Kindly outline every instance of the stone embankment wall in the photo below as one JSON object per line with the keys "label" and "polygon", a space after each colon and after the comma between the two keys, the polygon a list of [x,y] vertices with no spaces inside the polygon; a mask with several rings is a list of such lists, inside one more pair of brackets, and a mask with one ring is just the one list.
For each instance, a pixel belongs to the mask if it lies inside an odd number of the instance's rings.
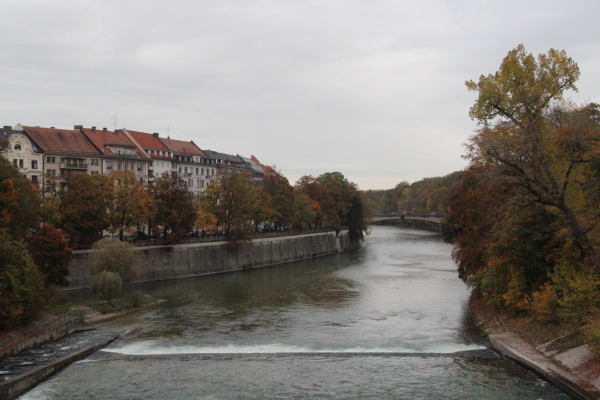
{"label": "stone embankment wall", "polygon": [[82,322],[72,314],[65,314],[44,323],[34,326],[29,329],[18,329],[8,332],[0,341],[0,359],[7,356],[18,353],[25,350],[59,338],[73,332],[81,327]]}
{"label": "stone embankment wall", "polygon": [[[293,261],[309,259],[346,250],[350,247],[347,231],[340,233],[338,237],[332,232],[259,239],[255,239],[249,244],[236,249],[226,242],[199,243],[168,246],[152,246],[135,248],[138,253],[138,268],[140,273],[135,283],[166,280],[237,271],[274,265]],[[85,289],[93,285],[92,264],[90,257],[91,250],[73,251],[73,260],[70,266],[70,285],[64,290]]]}

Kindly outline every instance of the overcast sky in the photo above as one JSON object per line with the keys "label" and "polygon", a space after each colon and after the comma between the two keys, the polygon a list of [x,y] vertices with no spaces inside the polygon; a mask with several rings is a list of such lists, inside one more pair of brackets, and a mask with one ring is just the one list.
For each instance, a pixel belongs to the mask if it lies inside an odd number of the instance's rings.
{"label": "overcast sky", "polygon": [[579,93],[570,94],[575,101],[600,101],[600,1],[596,0],[436,1],[321,0],[317,1],[237,0],[200,1],[56,0],[48,1],[0,0],[0,48],[0,124],[72,128],[74,124],[114,128],[112,116],[117,115],[117,126],[196,142],[201,148],[246,156],[255,155],[263,164],[274,165],[293,182],[303,175],[339,171],[362,189],[388,189],[400,182],[444,175],[465,167],[463,144],[477,126],[467,115],[476,93],[466,91],[464,82],[496,71],[507,52],[521,43],[536,55],[551,48],[564,49],[580,66]]}

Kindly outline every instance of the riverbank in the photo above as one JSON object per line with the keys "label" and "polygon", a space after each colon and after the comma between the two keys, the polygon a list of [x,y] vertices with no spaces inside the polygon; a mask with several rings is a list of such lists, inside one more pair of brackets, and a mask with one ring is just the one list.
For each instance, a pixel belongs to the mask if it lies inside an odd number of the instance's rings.
{"label": "riverbank", "polygon": [[[230,242],[195,243],[166,246],[157,246],[139,247],[135,249],[139,260],[138,264],[139,274],[134,283],[161,281],[238,271],[276,265],[296,261],[304,260],[336,253],[347,250],[351,247],[348,237],[348,232],[344,231],[338,235],[334,232],[327,232],[290,236],[256,239],[238,247],[233,247]],[[91,288],[94,282],[93,265],[90,255],[92,250],[79,250],[73,252],[73,260],[70,266],[69,287],[59,289],[63,291]]]}
{"label": "riverbank", "polygon": [[497,312],[485,304],[485,299],[473,294],[470,301],[471,310],[476,323],[486,334],[490,343],[490,347],[506,358],[510,359],[534,372],[559,388],[574,399],[589,400],[595,400],[600,399],[600,357],[591,352],[581,341],[577,331],[568,331],[563,328],[549,324],[542,324],[528,317],[513,316]]}

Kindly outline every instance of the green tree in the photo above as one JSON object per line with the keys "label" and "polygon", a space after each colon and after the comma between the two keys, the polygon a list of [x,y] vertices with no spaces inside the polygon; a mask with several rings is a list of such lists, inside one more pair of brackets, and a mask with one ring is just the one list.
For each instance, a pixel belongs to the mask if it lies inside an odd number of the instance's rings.
{"label": "green tree", "polygon": [[109,302],[117,296],[118,296],[122,289],[122,280],[121,276],[117,273],[105,271],[102,271],[96,278],[94,282],[94,289],[99,295],[102,299]]}
{"label": "green tree", "polygon": [[24,242],[14,240],[6,234],[0,234],[0,330],[5,330],[25,323],[36,317],[45,303],[44,279],[28,252]]}

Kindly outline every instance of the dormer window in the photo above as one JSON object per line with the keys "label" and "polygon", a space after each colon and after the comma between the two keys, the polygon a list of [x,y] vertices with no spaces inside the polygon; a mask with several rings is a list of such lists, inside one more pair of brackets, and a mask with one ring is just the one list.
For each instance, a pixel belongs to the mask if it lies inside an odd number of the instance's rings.
{"label": "dormer window", "polygon": [[20,151],[22,149],[21,144],[18,144],[18,143],[14,145],[14,150]]}

